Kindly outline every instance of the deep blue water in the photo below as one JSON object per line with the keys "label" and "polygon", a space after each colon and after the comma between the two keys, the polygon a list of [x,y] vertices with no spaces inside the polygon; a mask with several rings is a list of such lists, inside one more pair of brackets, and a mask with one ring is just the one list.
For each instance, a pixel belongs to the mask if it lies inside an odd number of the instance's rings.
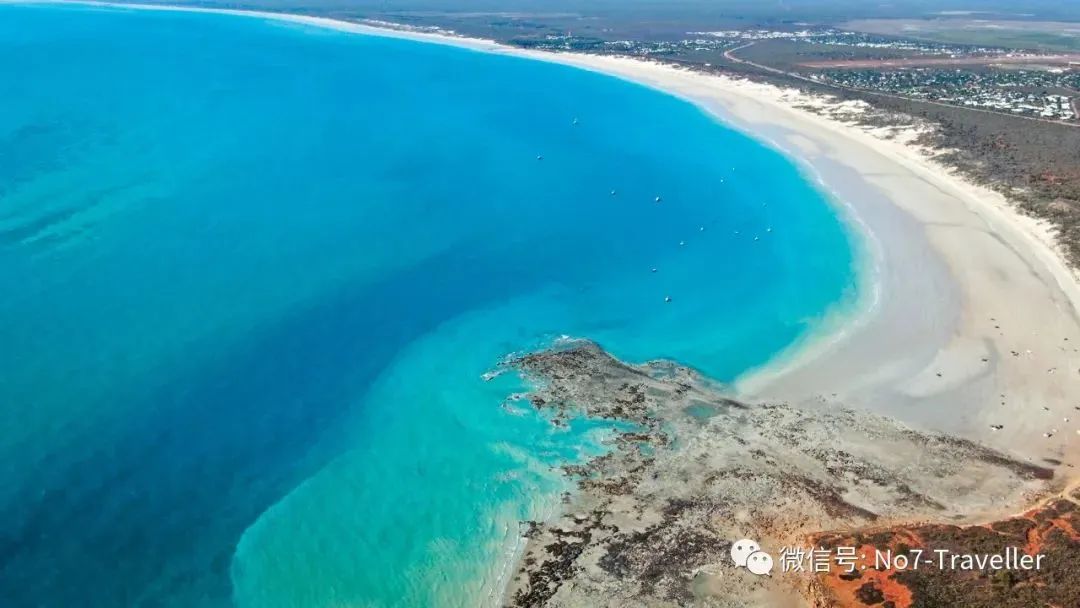
{"label": "deep blue water", "polygon": [[562,334],[592,338],[627,360],[674,357],[724,382],[768,361],[854,297],[854,257],[846,227],[826,200],[789,160],[672,97],[626,82],[561,66],[414,42],[361,36],[248,17],[76,7],[4,5],[0,18],[0,606],[475,606],[492,592],[521,519],[544,515],[564,487],[551,465],[595,452],[607,425],[581,421],[562,431],[531,412],[507,412],[499,404],[523,382],[507,375],[486,383],[479,377],[507,353],[545,345]]}

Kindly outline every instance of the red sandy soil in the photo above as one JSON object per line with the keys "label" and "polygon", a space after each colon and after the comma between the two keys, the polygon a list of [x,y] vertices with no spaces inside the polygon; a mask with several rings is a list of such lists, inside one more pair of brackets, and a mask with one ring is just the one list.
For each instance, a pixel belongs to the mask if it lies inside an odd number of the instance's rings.
{"label": "red sandy soil", "polygon": [[[877,606],[881,608],[1022,608],[1043,607],[1080,608],[1080,504],[1080,490],[1051,500],[1018,516],[981,525],[957,526],[942,524],[917,524],[842,533],[828,532],[809,535],[808,544],[828,548],[857,546],[854,572],[833,563],[829,573],[816,575],[810,587],[813,604],[820,608]],[[952,552],[979,555],[1004,553],[1006,547],[1015,547],[1023,554],[1044,556],[1040,570],[954,570],[937,568],[934,549],[947,549]],[[932,558],[936,564],[898,571],[895,562],[890,569],[875,563],[876,551],[913,556],[912,549],[924,549],[923,559]]]}

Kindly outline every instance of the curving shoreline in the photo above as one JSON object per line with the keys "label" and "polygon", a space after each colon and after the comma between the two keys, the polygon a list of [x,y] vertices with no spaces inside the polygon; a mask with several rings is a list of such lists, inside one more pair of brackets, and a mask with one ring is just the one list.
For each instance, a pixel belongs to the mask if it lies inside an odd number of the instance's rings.
{"label": "curving shoreline", "polygon": [[[1037,461],[1055,460],[1059,478],[1072,476],[1068,467],[1076,462],[1078,434],[1063,420],[1075,406],[1068,397],[1077,393],[1077,356],[1071,345],[1080,342],[1076,312],[1077,288],[1071,272],[1056,257],[1045,229],[1013,212],[1001,198],[966,184],[927,161],[919,152],[792,105],[815,102],[779,89],[620,58],[526,52],[485,42],[381,29],[315,17],[225,10],[133,5],[139,9],[208,12],[259,17],[372,35],[410,38],[563,63],[624,78],[673,94],[704,108],[728,124],[763,139],[801,161],[852,213],[881,254],[876,256],[879,296],[854,323],[830,332],[830,324],[767,367],[742,379],[738,388],[747,399],[782,399],[811,408],[839,402],[885,413],[918,427],[957,433]],[[1004,431],[991,432],[989,424],[1005,423]],[[1054,428],[1053,438],[1041,437]]]}
{"label": "curving shoreline", "polygon": [[[1058,251],[1048,226],[1022,215],[998,194],[965,181],[933,162],[930,152],[902,142],[903,132],[894,140],[819,112],[830,102],[778,87],[704,74],[630,58],[523,50],[488,41],[441,34],[390,29],[326,18],[284,13],[88,1],[81,4],[151,10],[206,12],[262,18],[356,33],[416,40],[547,61],[599,72],[654,88],[693,103],[728,125],[762,140],[793,158],[851,211],[848,219],[867,235],[867,256],[878,274],[854,318],[846,315],[844,328],[830,322],[765,368],[746,375],[736,384],[742,397],[786,400],[802,404],[837,400],[893,416],[921,428],[958,434],[1033,459],[1048,458],[1072,465],[1080,461],[1080,423],[1064,422],[1076,406],[1067,396],[1080,393],[1080,306],[1080,284]],[[1005,429],[992,431],[992,424],[1005,424]]]}

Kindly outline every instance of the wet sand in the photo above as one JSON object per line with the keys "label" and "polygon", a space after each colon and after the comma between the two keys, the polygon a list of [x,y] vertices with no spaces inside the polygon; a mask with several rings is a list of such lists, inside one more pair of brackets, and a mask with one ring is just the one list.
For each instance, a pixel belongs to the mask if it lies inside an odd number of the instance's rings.
{"label": "wet sand", "polygon": [[1080,317],[1076,314],[1080,293],[1076,277],[1057,250],[1049,227],[1016,211],[1001,195],[965,181],[931,160],[925,150],[819,114],[811,108],[826,102],[774,87],[622,58],[574,56],[568,62],[598,69],[666,90],[699,104],[725,122],[772,143],[800,161],[837,200],[862,235],[868,264],[863,309],[857,318],[841,323],[827,322],[823,330],[768,367],[748,374],[737,383],[741,398],[779,400],[805,405],[831,400],[869,409],[923,428],[964,436],[1033,459],[1047,458],[1075,465],[1080,452]]}

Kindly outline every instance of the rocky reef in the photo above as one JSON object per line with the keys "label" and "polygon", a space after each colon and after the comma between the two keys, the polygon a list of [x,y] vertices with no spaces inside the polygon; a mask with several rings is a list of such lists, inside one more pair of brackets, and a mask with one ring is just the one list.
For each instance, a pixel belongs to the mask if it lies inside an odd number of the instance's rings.
{"label": "rocky reef", "polygon": [[[546,522],[529,522],[527,546],[505,600],[513,607],[754,606],[844,605],[841,587],[806,572],[775,572],[770,576],[756,576],[731,563],[731,541],[751,537],[775,555],[783,547],[826,542],[816,531],[879,528],[910,521],[946,522],[955,528],[1000,514],[1011,505],[1028,504],[1051,491],[1050,471],[962,439],[922,432],[877,415],[826,404],[810,410],[782,404],[743,404],[689,368],[663,361],[636,366],[617,361],[592,342],[580,341],[513,359],[504,364],[533,380],[532,406],[547,413],[556,425],[578,415],[621,422],[608,452],[581,465],[565,467],[564,473],[576,481],[577,491],[567,495],[564,514]],[[879,605],[886,600],[872,593],[864,596]]]}

